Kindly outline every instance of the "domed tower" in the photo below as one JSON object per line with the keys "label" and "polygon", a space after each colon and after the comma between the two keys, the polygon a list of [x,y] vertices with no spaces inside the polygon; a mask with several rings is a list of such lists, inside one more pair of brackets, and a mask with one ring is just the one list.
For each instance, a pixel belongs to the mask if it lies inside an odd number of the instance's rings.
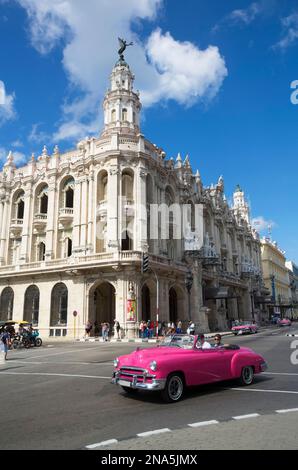
{"label": "domed tower", "polygon": [[241,222],[241,219],[245,220],[249,225],[250,221],[250,211],[249,206],[245,199],[244,193],[239,184],[238,184],[234,192],[233,197],[233,210],[237,220]]}
{"label": "domed tower", "polygon": [[[119,52],[120,57],[113,69],[110,79],[111,85],[105,96],[103,104],[104,112],[104,129],[102,133],[102,137],[114,131],[124,134],[140,134],[140,118],[141,104],[138,92],[134,92],[133,88],[134,76],[124,58],[123,53],[120,54],[121,48]],[[128,47],[126,43],[124,47]]]}

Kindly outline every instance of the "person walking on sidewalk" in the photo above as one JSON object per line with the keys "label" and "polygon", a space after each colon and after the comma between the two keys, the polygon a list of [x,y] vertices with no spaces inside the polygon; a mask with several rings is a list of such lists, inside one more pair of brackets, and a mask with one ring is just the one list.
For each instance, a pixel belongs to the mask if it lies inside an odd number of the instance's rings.
{"label": "person walking on sidewalk", "polygon": [[1,347],[3,344],[4,355],[4,359],[7,360],[7,354],[10,344],[10,335],[7,329],[5,329],[1,336]]}
{"label": "person walking on sidewalk", "polygon": [[120,330],[121,329],[119,321],[115,319],[114,330],[114,334],[116,338],[117,336],[117,339],[121,339]]}

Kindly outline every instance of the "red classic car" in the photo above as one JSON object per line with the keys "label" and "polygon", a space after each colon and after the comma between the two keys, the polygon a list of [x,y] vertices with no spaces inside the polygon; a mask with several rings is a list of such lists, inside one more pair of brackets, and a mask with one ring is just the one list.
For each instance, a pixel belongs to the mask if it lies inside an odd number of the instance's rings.
{"label": "red classic car", "polygon": [[258,329],[257,325],[256,324],[249,321],[244,321],[240,322],[237,322],[237,325],[236,323],[232,326],[231,330],[234,334],[235,335],[246,333],[257,333]]}
{"label": "red classic car", "polygon": [[176,402],[181,398],[186,387],[194,386],[232,379],[238,379],[242,385],[251,385],[254,375],[266,370],[267,366],[263,357],[248,348],[243,348],[236,345],[225,345],[204,350],[198,340],[198,336],[188,335],[175,335],[166,339],[164,343],[157,347],[146,349],[137,348],[134,352],[127,355],[121,356],[114,361],[114,368],[112,383],[120,385],[128,394],[139,390],[160,391],[164,400],[168,402]]}

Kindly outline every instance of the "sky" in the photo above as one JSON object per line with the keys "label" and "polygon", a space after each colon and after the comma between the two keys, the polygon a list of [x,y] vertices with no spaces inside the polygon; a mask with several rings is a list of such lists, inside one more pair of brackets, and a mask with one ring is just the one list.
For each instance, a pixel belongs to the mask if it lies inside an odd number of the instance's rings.
{"label": "sky", "polygon": [[199,169],[204,185],[209,186],[223,174],[227,199],[231,201],[234,189],[239,183],[248,198],[255,227],[264,235],[268,235],[268,226],[272,226],[270,235],[286,253],[287,258],[298,262],[297,173],[298,127],[298,0],[183,0],[27,0],[0,0],[0,169],[11,149],[18,167],[24,165],[34,152],[37,157],[45,144],[50,154],[57,143],[61,151],[73,148],[82,137],[99,135],[102,128],[102,102],[117,55],[119,36],[135,44],[126,50],[125,57],[135,75],[135,89],[140,90],[143,105],[141,126],[146,138],[164,149],[168,158],[189,155],[194,173]]}

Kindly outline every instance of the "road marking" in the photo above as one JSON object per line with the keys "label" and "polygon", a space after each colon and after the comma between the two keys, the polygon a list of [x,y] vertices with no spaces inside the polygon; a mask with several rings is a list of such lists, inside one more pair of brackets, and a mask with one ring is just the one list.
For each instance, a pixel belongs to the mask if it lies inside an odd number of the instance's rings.
{"label": "road marking", "polygon": [[298,408],[294,408],[292,409],[286,409],[276,410],[276,413],[284,413],[293,412],[297,412],[298,410]]}
{"label": "road marking", "polygon": [[241,391],[248,392],[258,392],[277,393],[294,394],[298,394],[298,391],[291,391],[277,390],[273,390],[267,389],[269,390],[263,389],[258,389],[248,388],[250,389],[244,388],[225,388],[225,390]]}
{"label": "road marking", "polygon": [[210,425],[215,424],[219,424],[219,421],[215,420],[208,420],[210,421],[205,421],[194,423],[188,424],[188,426],[193,427],[198,427]]}
{"label": "road marking", "polygon": [[145,432],[137,434],[138,437],[147,437],[147,436],[159,434],[167,432],[171,432],[172,431],[168,428],[162,428],[157,430]]}
{"label": "road marking", "polygon": [[0,375],[34,375],[39,376],[37,375],[44,376],[50,376],[67,377],[84,378],[103,379],[111,379],[111,377],[97,376],[82,375],[72,374],[66,374],[52,373],[48,373],[28,372],[14,372],[0,371]]}
{"label": "road marking", "polygon": [[113,365],[113,361],[101,362],[63,362],[59,361],[57,364],[57,362],[43,361],[28,361],[24,359],[23,360],[19,359],[12,359],[14,360],[9,363],[12,364],[19,363],[24,364],[41,365],[45,364],[56,365],[94,365],[98,366],[105,365],[109,365],[109,366]]}
{"label": "road marking", "polygon": [[232,417],[232,419],[236,420],[240,420],[250,418],[261,416],[257,413],[253,413],[251,414],[236,416]]}
{"label": "road marking", "polygon": [[96,347],[91,347],[87,349],[83,349],[83,348],[72,350],[61,352],[56,353],[47,355],[43,354],[44,355],[32,356],[28,357],[28,359],[33,359],[45,357],[51,357],[59,355],[68,354],[75,352],[86,352],[91,350],[94,349],[98,350],[98,349],[97,345]]}
{"label": "road marking", "polygon": [[285,373],[269,372],[263,372],[262,375],[278,375],[293,376],[298,376],[298,373]]}
{"label": "road marking", "polygon": [[94,444],[85,446],[85,448],[90,449],[94,449],[101,446],[109,445],[118,443],[118,440],[116,439],[109,439],[111,440],[103,441],[99,443]]}

